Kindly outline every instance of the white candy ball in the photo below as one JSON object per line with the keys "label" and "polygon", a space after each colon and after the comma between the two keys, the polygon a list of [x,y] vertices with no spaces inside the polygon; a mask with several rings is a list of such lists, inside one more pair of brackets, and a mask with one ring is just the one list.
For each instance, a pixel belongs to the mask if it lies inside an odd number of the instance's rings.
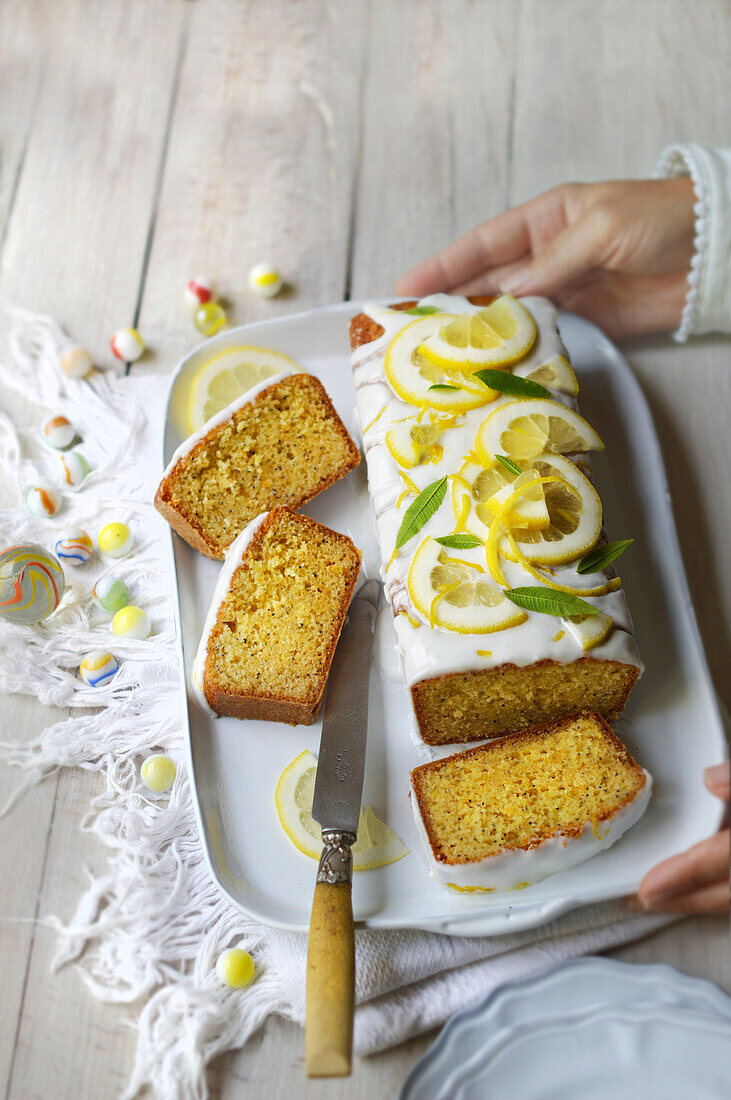
{"label": "white candy ball", "polygon": [[186,303],[193,309],[197,309],[201,305],[213,299],[213,286],[210,280],[206,277],[200,276],[196,276],[187,283],[184,293]]}
{"label": "white candy ball", "polygon": [[111,338],[110,345],[115,356],[123,362],[133,362],[140,358],[145,350],[145,344],[138,331],[133,328],[125,328],[117,331]]}
{"label": "white candy ball", "polygon": [[248,278],[250,288],[261,297],[271,298],[277,295],[282,288],[283,280],[278,270],[268,263],[262,263],[252,267]]}
{"label": "white candy ball", "polygon": [[26,495],[26,504],[28,509],[33,515],[47,517],[55,516],[61,504],[61,497],[54,488],[46,483],[39,483],[29,489]]}
{"label": "white candy ball", "polygon": [[59,358],[59,368],[68,378],[79,379],[85,378],[93,368],[93,359],[88,350],[80,346],[73,346],[65,350]]}
{"label": "white candy ball", "polygon": [[59,456],[59,460],[62,476],[62,481],[69,486],[78,486],[84,479],[90,471],[90,466],[84,455],[77,451],[71,451],[66,454]]}
{"label": "white candy ball", "polygon": [[45,419],[41,424],[39,431],[42,441],[52,448],[63,451],[71,445],[77,434],[75,429],[69,420],[61,415],[52,415]]}

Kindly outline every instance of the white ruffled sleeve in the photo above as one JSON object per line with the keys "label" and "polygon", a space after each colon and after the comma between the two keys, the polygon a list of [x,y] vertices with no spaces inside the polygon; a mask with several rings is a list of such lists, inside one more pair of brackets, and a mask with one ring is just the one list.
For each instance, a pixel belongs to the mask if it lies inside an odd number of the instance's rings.
{"label": "white ruffled sleeve", "polygon": [[679,328],[673,338],[684,343],[689,335],[716,332],[731,333],[731,149],[714,149],[695,144],[675,144],[664,149],[654,171],[655,177],[691,176],[696,196],[694,254],[688,280],[688,293]]}

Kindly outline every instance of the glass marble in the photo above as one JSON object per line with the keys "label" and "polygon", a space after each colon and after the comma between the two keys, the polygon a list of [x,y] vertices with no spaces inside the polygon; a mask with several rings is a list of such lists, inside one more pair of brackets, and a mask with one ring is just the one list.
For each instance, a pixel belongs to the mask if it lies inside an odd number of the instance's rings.
{"label": "glass marble", "polygon": [[57,559],[42,547],[34,544],[18,544],[0,552],[0,616],[11,622],[29,624],[38,622],[46,618],[56,610],[63,596],[65,585],[64,573]]}
{"label": "glass marble", "polygon": [[226,323],[227,319],[225,311],[220,304],[212,301],[208,301],[199,307],[194,314],[194,323],[197,330],[204,336],[209,337],[217,333]]}

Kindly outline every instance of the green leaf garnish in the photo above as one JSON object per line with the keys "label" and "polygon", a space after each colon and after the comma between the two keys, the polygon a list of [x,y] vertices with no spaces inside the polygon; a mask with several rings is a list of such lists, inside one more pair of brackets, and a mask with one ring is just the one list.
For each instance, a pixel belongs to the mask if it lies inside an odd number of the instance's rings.
{"label": "green leaf garnish", "polygon": [[477,378],[490,388],[502,393],[517,397],[551,397],[551,392],[537,382],[515,376],[508,371],[502,371],[490,369],[483,369],[472,373],[472,376]]}
{"label": "green leaf garnish", "polygon": [[439,383],[435,384],[431,384],[428,388],[429,391],[433,390],[444,391],[454,391],[459,389],[460,387],[444,383]]}
{"label": "green leaf garnish", "polygon": [[538,586],[528,586],[511,589],[506,589],[504,593],[513,603],[524,609],[565,618],[580,617],[599,614],[598,609],[586,601],[574,595],[553,590]]}
{"label": "green leaf garnish", "polygon": [[519,476],[523,471],[519,465],[511,459],[506,456],[500,455],[496,455],[495,458],[501,463],[503,467],[511,473]]}
{"label": "green leaf garnish", "polygon": [[435,538],[436,542],[446,547],[456,549],[469,549],[474,548],[482,544],[480,539],[473,535],[465,533],[455,533],[450,535]]}
{"label": "green leaf garnish", "polygon": [[406,511],[397,535],[396,544],[396,549],[399,549],[416,534],[439,508],[446,494],[447,480],[446,476],[429,485],[421,491]]}
{"label": "green leaf garnish", "polygon": [[436,306],[428,305],[418,306],[410,308],[404,311],[405,313],[418,316],[423,316],[433,314],[439,312],[438,308]]}
{"label": "green leaf garnish", "polygon": [[612,541],[596,548],[583,557],[577,568],[577,572],[581,574],[588,574],[600,572],[606,568],[625,552],[624,551],[633,543],[634,539]]}

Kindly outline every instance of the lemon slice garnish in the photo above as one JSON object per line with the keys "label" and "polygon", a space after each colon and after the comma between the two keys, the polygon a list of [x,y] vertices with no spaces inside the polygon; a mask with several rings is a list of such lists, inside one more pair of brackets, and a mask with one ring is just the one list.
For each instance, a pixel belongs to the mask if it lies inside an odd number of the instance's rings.
{"label": "lemon slice garnish", "polygon": [[303,369],[291,358],[275,350],[250,346],[238,346],[224,350],[205,362],[192,379],[188,402],[188,417],[190,432],[198,431],[211,418],[255,385],[269,377],[286,370],[299,372]]}
{"label": "lemon slice garnish", "polygon": [[[454,315],[435,314],[419,318],[402,328],[390,343],[386,353],[384,367],[388,381],[395,393],[403,400],[420,408],[431,408],[439,411],[458,413],[482,406],[495,399],[498,393],[461,372],[442,369],[421,356],[418,349],[425,339],[436,332],[438,327]],[[435,386],[452,388],[430,388]]]}
{"label": "lemon slice garnish", "polygon": [[470,371],[485,367],[505,367],[516,362],[526,355],[535,342],[537,331],[533,317],[518,300],[509,295],[504,295],[480,311],[463,314],[454,319],[443,319],[433,334],[425,338],[419,349],[421,355],[436,366],[449,370]]}
{"label": "lemon slice garnish", "polygon": [[[602,522],[601,501],[592,484],[571,460],[559,455],[543,455],[529,463],[521,463],[535,472],[536,477],[556,477],[562,480],[540,485],[549,520],[548,527],[535,522],[538,513],[531,513],[532,522],[524,524],[519,517],[534,507],[531,500],[523,500],[524,494],[515,501],[510,516],[510,532],[520,550],[532,563],[559,564],[578,558],[595,545],[601,532]],[[519,480],[499,464],[485,468],[468,460],[452,483],[452,502],[455,516],[466,531],[484,540],[488,538],[496,512],[496,496],[504,501]],[[503,536],[498,543],[500,554],[510,560],[516,560]]]}
{"label": "lemon slice garnish", "polygon": [[418,548],[411,563],[408,576],[408,590],[415,608],[434,626],[464,634],[496,632],[525,622],[526,614],[506,598],[500,588],[491,583],[479,559],[484,562],[484,551],[480,548],[474,551],[461,551],[459,558],[454,557],[431,537],[426,537]]}
{"label": "lemon slice garnish", "polygon": [[554,400],[543,398],[530,398],[508,402],[498,407],[486,417],[478,432],[475,444],[476,453],[484,465],[490,465],[497,454],[506,455],[516,461],[532,460],[543,454],[567,454],[603,449],[604,445],[599,437],[583,417]]}
{"label": "lemon slice garnish", "polygon": [[613,625],[613,619],[610,615],[601,612],[595,615],[564,619],[567,628],[586,652],[600,643],[607,636]]}
{"label": "lemon slice garnish", "polygon": [[[317,759],[308,749],[298,755],[282,772],[275,789],[275,805],[280,824],[291,841],[300,852],[314,859],[319,859],[322,848],[321,829],[311,816],[317,763]],[[370,806],[361,807],[356,844],[352,848],[354,871],[361,871],[381,867],[403,858],[409,852],[398,836],[378,817]]]}
{"label": "lemon slice garnish", "polygon": [[543,364],[529,371],[520,366],[515,370],[515,374],[526,379],[537,382],[542,385],[575,396],[579,394],[579,384],[575,373],[565,356],[558,355],[550,359]]}
{"label": "lemon slice garnish", "polygon": [[438,442],[446,426],[438,424],[399,425],[387,431],[385,439],[387,447],[395,461],[407,469],[423,463],[433,463],[438,464],[443,456],[443,446]]}

